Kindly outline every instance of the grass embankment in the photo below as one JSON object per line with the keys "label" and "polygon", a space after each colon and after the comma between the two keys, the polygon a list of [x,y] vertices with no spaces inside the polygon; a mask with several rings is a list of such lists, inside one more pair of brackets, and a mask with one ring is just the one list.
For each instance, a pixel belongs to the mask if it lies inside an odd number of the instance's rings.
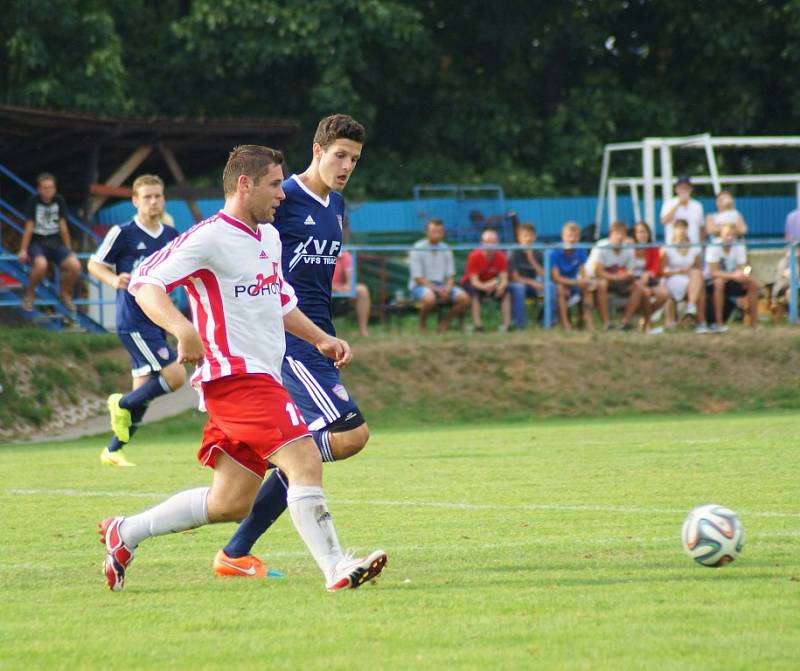
{"label": "grass embankment", "polygon": [[130,388],[129,359],[114,335],[92,335],[80,333],[51,333],[29,328],[5,328],[0,331],[0,384],[3,390],[0,396],[0,438],[22,435],[36,428],[44,427],[66,408],[94,406],[115,389]]}
{"label": "grass embankment", "polygon": [[[420,336],[414,332],[378,333],[369,338],[351,337],[356,357],[342,377],[372,425],[421,425],[550,417],[704,413],[800,408],[797,372],[800,366],[800,331],[789,326],[753,331],[738,329],[722,336],[697,336],[687,332],[648,337],[635,333],[569,334],[536,330],[507,334]],[[57,408],[91,400],[102,410],[102,401],[110,391],[129,388],[127,355],[114,337],[10,329],[0,332],[0,381],[5,391],[0,397],[0,428],[17,425],[17,436],[47,423]]]}

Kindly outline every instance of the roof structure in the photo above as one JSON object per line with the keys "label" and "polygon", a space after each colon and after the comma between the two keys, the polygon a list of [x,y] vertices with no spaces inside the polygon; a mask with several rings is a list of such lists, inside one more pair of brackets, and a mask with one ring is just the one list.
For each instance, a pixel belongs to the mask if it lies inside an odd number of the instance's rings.
{"label": "roof structure", "polygon": [[285,119],[122,118],[38,109],[0,104],[0,162],[29,183],[41,172],[51,172],[57,177],[59,191],[70,201],[87,202],[87,220],[108,196],[125,194],[124,184],[137,173],[152,172],[162,176],[168,186],[175,185],[187,192],[186,179],[205,174],[217,167],[221,170],[231,148],[238,144],[261,144],[282,148],[299,133],[299,123]]}

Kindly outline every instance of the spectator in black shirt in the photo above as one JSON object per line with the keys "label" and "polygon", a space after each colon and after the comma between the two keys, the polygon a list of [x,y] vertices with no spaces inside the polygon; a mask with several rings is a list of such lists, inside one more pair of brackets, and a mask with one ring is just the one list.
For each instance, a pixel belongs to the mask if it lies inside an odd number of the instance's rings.
{"label": "spectator in black shirt", "polygon": [[28,283],[25,289],[22,308],[27,311],[32,311],[36,285],[40,283],[47,273],[49,261],[59,265],[61,270],[60,298],[69,311],[75,312],[75,306],[72,300],[72,292],[81,270],[80,263],[72,251],[67,219],[68,212],[65,200],[56,191],[56,179],[51,173],[42,173],[37,178],[37,194],[30,197],[25,209],[26,221],[18,257],[20,263],[30,262],[31,268]]}

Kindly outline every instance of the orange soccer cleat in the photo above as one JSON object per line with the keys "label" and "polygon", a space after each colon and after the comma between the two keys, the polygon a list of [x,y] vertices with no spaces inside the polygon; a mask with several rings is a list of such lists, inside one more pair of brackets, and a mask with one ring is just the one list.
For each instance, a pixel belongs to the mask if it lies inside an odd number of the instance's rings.
{"label": "orange soccer cleat", "polygon": [[268,577],[283,577],[282,573],[268,569],[261,560],[253,555],[246,555],[242,557],[229,557],[221,548],[214,557],[213,566],[213,570],[218,576],[225,577],[263,578]]}

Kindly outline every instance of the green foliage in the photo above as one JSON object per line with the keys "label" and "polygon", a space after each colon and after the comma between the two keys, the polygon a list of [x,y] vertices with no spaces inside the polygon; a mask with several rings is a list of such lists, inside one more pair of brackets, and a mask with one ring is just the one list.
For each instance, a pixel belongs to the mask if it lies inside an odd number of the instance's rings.
{"label": "green foliage", "polygon": [[[549,421],[374,432],[366,449],[357,458],[325,468],[325,490],[341,542],[360,550],[385,547],[390,559],[378,583],[342,594],[325,594],[320,572],[284,514],[255,548],[270,567],[286,573],[283,580],[215,579],[210,562],[236,526],[222,523],[142,542],[128,571],[123,593],[110,593],[103,581],[96,523],[108,515],[131,514],[156,504],[172,492],[208,483],[211,474],[193,462],[201,427],[178,430],[174,423],[145,425],[127,450],[140,466],[112,472],[98,464],[98,440],[0,447],[2,579],[0,583],[0,657],[4,671],[38,669],[218,669],[226,667],[314,671],[364,669],[453,671],[481,669],[591,671],[708,669],[795,670],[800,646],[800,568],[797,557],[797,483],[796,414],[762,413],[735,417]],[[718,569],[700,567],[684,554],[678,541],[682,521],[690,508],[713,500],[737,511],[745,528],[745,549],[733,565]]]}
{"label": "green foliage", "polygon": [[[137,3],[91,0],[10,0],[0,24],[0,87],[4,101],[112,114],[271,117],[297,118],[304,132],[295,145],[286,148],[294,166],[304,163],[317,119],[335,111],[349,112],[364,122],[370,134],[363,167],[350,189],[353,198],[407,198],[414,183],[501,183],[511,196],[591,193],[595,188],[601,149],[606,142],[674,134],[775,134],[795,132],[800,106],[800,51],[794,38],[800,28],[800,3],[784,0],[772,3],[734,0],[724,4],[614,0],[555,2],[508,0],[501,11],[493,4],[447,0],[308,0],[301,5],[270,0],[172,0]],[[747,149],[721,152],[721,170],[791,170],[795,158],[787,154],[761,159]],[[676,171],[692,172],[703,156],[686,151],[677,158]]]}

